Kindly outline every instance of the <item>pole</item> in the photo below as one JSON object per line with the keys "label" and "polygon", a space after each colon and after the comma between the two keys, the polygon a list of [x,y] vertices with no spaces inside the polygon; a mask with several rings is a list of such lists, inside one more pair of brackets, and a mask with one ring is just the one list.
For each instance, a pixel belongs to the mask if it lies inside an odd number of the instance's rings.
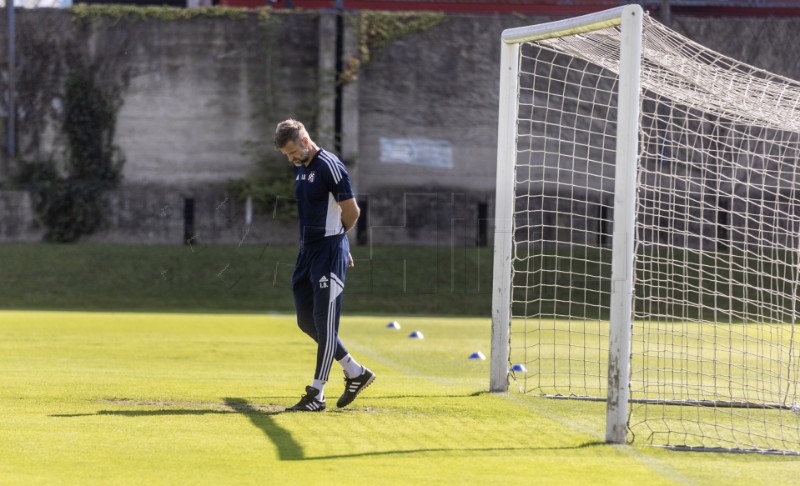
{"label": "pole", "polygon": [[344,92],[341,77],[344,65],[343,59],[344,51],[344,0],[335,0],[336,20],[335,59],[335,70],[336,74],[335,81],[334,112],[334,121],[333,125],[334,133],[333,149],[340,157],[344,157],[342,153],[343,105],[343,94]]}
{"label": "pole", "polygon": [[8,108],[7,123],[7,153],[10,159],[14,157],[16,153],[15,141],[16,137],[15,132],[15,121],[16,115],[15,100],[15,13],[14,0],[7,0],[6,5],[8,16],[8,83],[7,104]]}

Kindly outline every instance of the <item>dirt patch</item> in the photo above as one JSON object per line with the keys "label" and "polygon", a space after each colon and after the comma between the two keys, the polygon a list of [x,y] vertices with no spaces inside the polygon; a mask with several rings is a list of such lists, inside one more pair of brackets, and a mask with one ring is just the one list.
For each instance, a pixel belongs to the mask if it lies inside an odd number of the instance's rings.
{"label": "dirt patch", "polygon": [[[262,404],[257,404],[238,399],[224,402],[212,402],[184,401],[163,399],[159,400],[145,400],[125,398],[109,398],[97,400],[98,403],[153,408],[159,410],[189,410],[238,413],[256,413],[273,414],[285,411],[286,405]],[[379,409],[371,407],[352,407],[341,409],[333,407],[327,409],[327,412],[342,413],[379,413]]]}
{"label": "dirt patch", "polygon": [[222,412],[226,411],[231,412],[245,413],[249,412],[272,413],[284,411],[285,406],[274,405],[270,404],[264,405],[240,401],[218,402],[207,402],[187,401],[169,400],[165,399],[159,400],[144,400],[124,398],[110,398],[98,400],[99,403],[103,403],[129,406],[150,407],[165,410],[202,410]]}

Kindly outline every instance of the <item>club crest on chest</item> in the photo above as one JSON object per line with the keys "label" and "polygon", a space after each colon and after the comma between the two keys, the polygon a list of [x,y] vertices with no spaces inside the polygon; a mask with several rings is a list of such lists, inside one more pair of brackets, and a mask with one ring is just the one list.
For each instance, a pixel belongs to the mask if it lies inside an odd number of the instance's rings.
{"label": "club crest on chest", "polygon": [[313,183],[315,179],[315,171],[312,171],[308,174],[299,174],[296,176],[296,180],[306,180],[310,183]]}

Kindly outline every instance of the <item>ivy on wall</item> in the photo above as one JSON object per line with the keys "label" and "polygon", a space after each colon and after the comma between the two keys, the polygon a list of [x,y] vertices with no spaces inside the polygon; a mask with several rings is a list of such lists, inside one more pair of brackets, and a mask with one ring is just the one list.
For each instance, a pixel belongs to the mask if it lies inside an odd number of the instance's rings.
{"label": "ivy on wall", "polygon": [[294,190],[294,183],[295,175],[293,167],[284,156],[279,153],[270,145],[266,146],[256,143],[250,143],[246,152],[257,166],[247,177],[229,182],[228,189],[237,200],[242,201],[251,198],[254,210],[259,213],[269,215],[274,219],[283,222],[293,221],[297,215]]}
{"label": "ivy on wall", "polygon": [[90,67],[85,66],[71,70],[65,86],[63,127],[67,141],[66,175],[62,175],[52,158],[38,159],[20,164],[15,178],[18,183],[33,193],[37,215],[46,229],[45,241],[68,243],[95,232],[103,224],[103,199],[105,192],[114,188],[119,184],[124,161],[113,141],[116,118],[117,105],[109,94],[95,82],[95,74]]}
{"label": "ivy on wall", "polygon": [[343,85],[357,80],[359,70],[370,61],[378,50],[396,40],[415,32],[427,31],[445,21],[445,14],[437,12],[417,12],[413,13],[399,12],[366,11],[352,17],[352,22],[358,33],[358,39],[356,53],[346,60],[344,69],[340,75],[340,81]]}
{"label": "ivy on wall", "polygon": [[[245,9],[230,7],[181,8],[165,6],[108,5],[79,4],[70,8],[75,21],[109,21],[114,25],[123,20],[146,20],[151,19],[165,21],[187,20],[200,17],[205,17],[209,18],[220,17],[238,19],[243,19],[248,14]],[[268,15],[271,9],[267,7],[259,9],[259,15]]]}
{"label": "ivy on wall", "polygon": [[[250,95],[256,110],[255,117],[268,131],[260,140],[246,142],[242,153],[254,162],[254,168],[246,177],[228,181],[227,188],[233,198],[241,202],[251,199],[255,213],[266,215],[279,222],[286,223],[296,220],[297,214],[294,187],[294,169],[287,159],[274,148],[272,142],[272,133],[277,119],[286,117],[281,106],[285,106],[285,98],[292,98],[292,93],[286,92],[282,82],[277,78],[282,75],[282,58],[276,51],[276,46],[280,46],[287,34],[284,24],[275,16],[269,16],[269,9],[261,9],[259,16],[260,35],[259,44],[259,56],[265,64],[265,69],[260,71],[264,78],[255,83]],[[292,115],[302,120],[311,133],[316,133],[315,122],[317,118],[320,104],[316,88],[304,99],[296,99]]]}

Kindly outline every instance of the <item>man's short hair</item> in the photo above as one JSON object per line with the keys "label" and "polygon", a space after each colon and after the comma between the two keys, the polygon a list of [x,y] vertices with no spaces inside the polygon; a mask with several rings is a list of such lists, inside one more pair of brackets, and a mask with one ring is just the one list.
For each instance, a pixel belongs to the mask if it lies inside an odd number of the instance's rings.
{"label": "man's short hair", "polygon": [[302,138],[308,135],[304,125],[298,121],[291,118],[278,123],[274,136],[274,144],[275,148],[280,149],[286,146],[287,143],[291,141],[298,145],[302,143]]}

